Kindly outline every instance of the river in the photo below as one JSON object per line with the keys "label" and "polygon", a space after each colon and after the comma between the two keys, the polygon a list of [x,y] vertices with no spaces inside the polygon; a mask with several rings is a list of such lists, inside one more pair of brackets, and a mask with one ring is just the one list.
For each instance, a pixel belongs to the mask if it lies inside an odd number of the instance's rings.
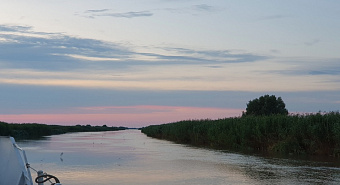
{"label": "river", "polygon": [[[121,185],[169,185],[192,184],[196,185],[255,184],[340,184],[340,165],[335,161],[319,161],[259,156],[261,155],[250,155],[192,147],[147,137],[138,130],[124,130],[126,131],[74,133],[50,136],[43,139],[17,142],[26,152],[30,165],[37,170],[42,170],[59,178],[63,185],[110,185],[114,184]],[[35,171],[31,176],[36,177]]]}

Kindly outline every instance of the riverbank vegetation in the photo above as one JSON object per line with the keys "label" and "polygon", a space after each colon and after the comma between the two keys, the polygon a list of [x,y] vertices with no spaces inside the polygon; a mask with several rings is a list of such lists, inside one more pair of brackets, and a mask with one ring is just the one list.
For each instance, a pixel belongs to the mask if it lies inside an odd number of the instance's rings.
{"label": "riverbank vegetation", "polygon": [[82,125],[70,126],[51,125],[32,123],[27,123],[21,124],[1,122],[0,120],[0,136],[11,136],[15,138],[16,140],[25,139],[36,139],[45,136],[61,134],[72,132],[86,132],[109,131],[113,131],[124,130],[127,128],[123,127],[109,127],[105,125],[101,126]]}
{"label": "riverbank vegetation", "polygon": [[142,132],[151,137],[169,140],[179,143],[191,144],[197,146],[211,147],[219,149],[257,151],[262,151],[275,153],[288,154],[328,155],[336,156],[340,157],[340,112],[333,112],[323,113],[319,112],[314,114],[298,114],[292,115],[279,114],[263,115],[259,116],[251,115],[244,115],[241,117],[228,118],[216,120],[189,120],[166,124],[158,125],[154,125],[142,128]]}

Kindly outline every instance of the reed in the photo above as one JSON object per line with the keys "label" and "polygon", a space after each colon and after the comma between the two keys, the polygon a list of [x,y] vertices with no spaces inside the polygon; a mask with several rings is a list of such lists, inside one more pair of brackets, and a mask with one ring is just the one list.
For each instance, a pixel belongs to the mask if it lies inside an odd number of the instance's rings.
{"label": "reed", "polygon": [[320,113],[313,114],[276,115],[262,116],[246,116],[213,120],[189,120],[166,124],[149,126],[141,129],[147,136],[174,141],[175,142],[222,149],[251,150],[288,154],[330,155],[335,156],[340,156],[340,113],[336,112]]}

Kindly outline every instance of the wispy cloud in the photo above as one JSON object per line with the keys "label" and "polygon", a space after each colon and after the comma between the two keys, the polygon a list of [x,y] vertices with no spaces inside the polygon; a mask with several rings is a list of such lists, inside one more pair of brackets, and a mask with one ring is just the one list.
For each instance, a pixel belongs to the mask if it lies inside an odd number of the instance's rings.
{"label": "wispy cloud", "polygon": [[339,76],[340,78],[340,65],[339,67],[340,59],[334,58],[318,58],[314,59],[308,58],[310,59],[296,58],[291,58],[289,59],[279,59],[281,60],[285,60],[286,64],[285,68],[281,70],[269,70],[266,72],[270,73],[274,73],[286,75],[301,76],[311,76],[309,75],[316,76]]}
{"label": "wispy cloud", "polygon": [[[112,43],[108,43],[97,40],[72,37],[63,34],[55,33],[51,34],[47,33],[34,32],[28,27],[17,27],[2,25],[0,28],[6,31],[0,32],[0,36],[6,40],[2,42],[0,40],[0,56],[1,64],[8,66],[6,67],[21,68],[25,68],[51,70],[73,70],[71,69],[86,67],[85,64],[79,64],[78,60],[88,60],[92,57],[97,60],[102,57],[104,62],[108,58],[123,58],[131,53],[128,49],[120,45]],[[77,56],[85,56],[82,58]]]}
{"label": "wispy cloud", "polygon": [[319,43],[320,41],[320,39],[313,39],[313,40],[305,42],[303,43],[308,46],[312,46]]}
{"label": "wispy cloud", "polygon": [[339,71],[337,59],[330,60],[320,59],[298,61],[292,58],[281,61],[273,57],[239,50],[202,50],[179,47],[163,47],[138,49],[138,47],[126,47],[120,44],[91,39],[78,38],[59,33],[41,33],[32,31],[31,27],[10,26],[2,25],[0,35],[5,40],[0,40],[0,83],[9,84],[89,88],[124,89],[167,90],[226,90],[263,91],[273,89],[284,91],[291,91],[314,90],[318,89],[329,90],[339,89]]}
{"label": "wispy cloud", "polygon": [[278,14],[276,15],[271,15],[259,17],[257,20],[260,21],[265,21],[276,20],[289,18],[292,17],[288,15]]}
{"label": "wispy cloud", "polygon": [[31,27],[27,26],[10,25],[0,25],[0,32],[16,32],[20,31],[21,32],[25,32],[31,30]]}
{"label": "wispy cloud", "polygon": [[2,25],[0,28],[3,30],[0,35],[5,41],[0,41],[0,59],[2,64],[8,67],[53,70],[69,70],[88,67],[94,63],[79,63],[79,60],[88,61],[103,61],[102,65],[113,65],[117,68],[125,67],[133,65],[184,65],[207,64],[254,62],[266,59],[269,57],[248,53],[239,53],[229,50],[220,51],[216,50],[196,50],[184,48],[169,48],[165,47],[157,49],[165,51],[161,53],[155,52],[139,52],[128,48],[120,44],[105,42],[99,40],[79,38],[57,33],[46,33],[34,32],[30,27],[10,26]]}
{"label": "wispy cloud", "polygon": [[80,15],[88,18],[105,17],[125,18],[131,18],[142,17],[146,17],[153,16],[153,13],[150,11],[138,11],[120,12],[114,12],[113,10],[109,9],[100,9],[96,10],[87,10],[81,14]]}
{"label": "wispy cloud", "polygon": [[314,75],[335,75],[340,76],[340,69],[336,69],[332,70],[331,69],[327,70],[314,70],[309,72],[309,74]]}
{"label": "wispy cloud", "polygon": [[185,48],[163,48],[168,51],[172,51],[183,55],[193,56],[197,57],[192,59],[199,61],[201,61],[199,60],[206,61],[208,64],[210,60],[210,63],[234,63],[250,62],[254,62],[269,59],[270,57],[271,56],[267,56],[238,51],[230,50],[196,50]]}
{"label": "wispy cloud", "polygon": [[149,11],[139,11],[135,12],[131,12],[117,13],[107,13],[95,15],[91,15],[95,17],[96,16],[103,16],[123,18],[129,18],[142,17],[146,17],[151,16],[154,14]]}
{"label": "wispy cloud", "polygon": [[200,11],[213,12],[217,10],[216,8],[207,4],[201,4],[199,5],[194,5],[193,8],[195,10]]}
{"label": "wispy cloud", "polygon": [[208,4],[197,4],[199,5],[195,5],[179,8],[165,8],[164,10],[174,13],[187,14],[196,15],[204,13],[211,13],[216,12],[221,10],[222,9]]}
{"label": "wispy cloud", "polygon": [[109,9],[94,9],[92,10],[86,10],[85,13],[93,13],[106,12],[111,10]]}

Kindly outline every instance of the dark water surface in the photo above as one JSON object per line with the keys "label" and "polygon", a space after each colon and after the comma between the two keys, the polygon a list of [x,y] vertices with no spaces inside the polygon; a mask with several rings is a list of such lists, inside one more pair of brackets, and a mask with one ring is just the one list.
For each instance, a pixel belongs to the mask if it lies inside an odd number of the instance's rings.
{"label": "dark water surface", "polygon": [[[137,130],[125,130],[127,131],[105,132],[75,133],[52,136],[42,140],[17,142],[26,152],[28,160],[32,167],[38,170],[42,170],[58,177],[63,185],[107,185],[116,184],[121,185],[150,184],[175,185],[180,184],[211,185],[240,184],[335,184],[340,184],[340,167],[335,159],[331,161],[320,162],[305,160],[288,159],[248,155],[191,147],[166,141],[149,138]],[[31,173],[34,179],[36,177],[35,173]]]}

